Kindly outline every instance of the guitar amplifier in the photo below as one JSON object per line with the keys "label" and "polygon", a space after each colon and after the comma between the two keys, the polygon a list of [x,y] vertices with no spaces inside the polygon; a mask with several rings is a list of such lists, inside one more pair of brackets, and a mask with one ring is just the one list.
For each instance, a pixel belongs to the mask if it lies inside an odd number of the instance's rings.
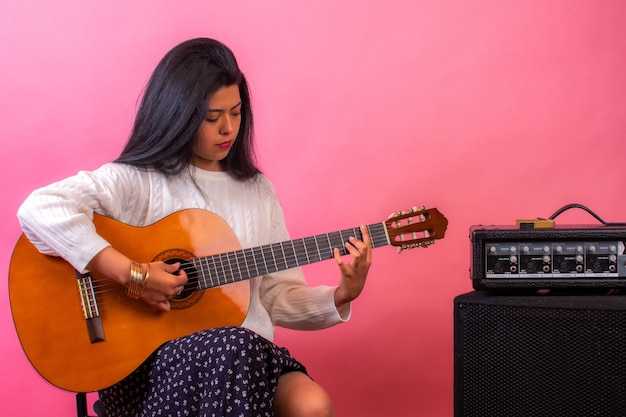
{"label": "guitar amplifier", "polygon": [[487,291],[476,291],[457,296],[454,301],[454,417],[626,417],[626,295],[572,294],[504,294]]}
{"label": "guitar amplifier", "polygon": [[479,225],[470,227],[471,251],[471,266],[470,273],[474,290],[599,290],[622,289],[626,288],[626,256],[625,252],[626,226],[556,226],[548,228],[523,228],[512,226],[486,226]]}

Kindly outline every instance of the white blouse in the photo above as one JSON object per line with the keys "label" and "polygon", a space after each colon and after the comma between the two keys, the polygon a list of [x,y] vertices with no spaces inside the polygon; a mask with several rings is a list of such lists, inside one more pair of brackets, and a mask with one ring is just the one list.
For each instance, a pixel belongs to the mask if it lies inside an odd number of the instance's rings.
{"label": "white blouse", "polygon": [[[158,172],[115,163],[109,163],[91,172],[83,171],[74,176],[34,191],[18,209],[18,218],[25,234],[42,253],[63,258],[79,271],[84,272],[91,259],[110,244],[98,234],[92,221],[94,212],[133,226],[147,226],[177,211],[188,208],[199,208],[208,210],[223,218],[232,229],[242,248],[254,247],[289,240],[282,211],[273,186],[265,176],[259,174],[255,179],[241,181],[226,172],[211,172],[191,167],[189,171],[176,176],[166,176]],[[321,329],[348,320],[351,310],[350,304],[337,310],[334,304],[334,286],[308,287],[300,267],[287,270],[250,279],[251,298],[248,313],[242,325],[270,340],[274,339],[274,325],[297,329]]]}

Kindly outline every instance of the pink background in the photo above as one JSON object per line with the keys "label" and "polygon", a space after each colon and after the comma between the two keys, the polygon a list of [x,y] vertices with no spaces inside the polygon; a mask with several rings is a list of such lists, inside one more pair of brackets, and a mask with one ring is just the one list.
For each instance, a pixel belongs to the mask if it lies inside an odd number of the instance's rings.
{"label": "pink background", "polygon": [[[446,238],[431,247],[397,254],[392,247],[376,249],[367,288],[355,305],[350,323],[314,333],[279,330],[277,342],[290,348],[333,396],[339,416],[451,416],[453,407],[453,297],[470,290],[468,228],[474,224],[512,224],[520,217],[547,217],[568,203],[584,203],[607,221],[624,221],[624,157],[626,129],[626,3],[621,0],[469,1],[462,0],[365,2],[359,1],[163,1],[103,2],[4,0],[0,5],[0,101],[3,195],[0,264],[5,277],[13,246],[20,233],[14,212],[32,189],[114,159],[125,142],[142,88],[156,63],[169,48],[192,36],[216,37],[232,47],[250,81],[255,109],[260,163],[277,188],[293,238],[384,220],[390,212],[421,205],[438,208],[451,221]],[[44,382],[24,357],[12,323],[6,285],[0,287],[0,356],[4,365],[0,377],[0,403],[6,416],[75,415],[73,396]],[[336,266],[327,262],[305,268],[311,284],[337,282]],[[596,223],[581,210],[559,216],[559,223]]]}

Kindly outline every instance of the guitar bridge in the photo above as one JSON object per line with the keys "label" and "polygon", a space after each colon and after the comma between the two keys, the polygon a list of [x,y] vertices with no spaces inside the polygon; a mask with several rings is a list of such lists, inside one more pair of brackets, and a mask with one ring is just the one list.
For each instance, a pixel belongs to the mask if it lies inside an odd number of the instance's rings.
{"label": "guitar bridge", "polygon": [[93,279],[89,273],[82,274],[76,271],[76,275],[83,313],[85,320],[89,339],[91,343],[103,342],[105,339],[100,315],[93,285]]}

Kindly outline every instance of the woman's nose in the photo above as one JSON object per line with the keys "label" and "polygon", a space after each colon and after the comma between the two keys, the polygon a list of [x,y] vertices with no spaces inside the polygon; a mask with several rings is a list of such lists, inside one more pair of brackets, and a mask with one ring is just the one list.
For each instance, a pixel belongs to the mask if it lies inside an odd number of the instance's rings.
{"label": "woman's nose", "polygon": [[236,124],[234,119],[230,116],[227,116],[223,118],[223,122],[221,126],[220,133],[225,134],[229,134],[233,132]]}

